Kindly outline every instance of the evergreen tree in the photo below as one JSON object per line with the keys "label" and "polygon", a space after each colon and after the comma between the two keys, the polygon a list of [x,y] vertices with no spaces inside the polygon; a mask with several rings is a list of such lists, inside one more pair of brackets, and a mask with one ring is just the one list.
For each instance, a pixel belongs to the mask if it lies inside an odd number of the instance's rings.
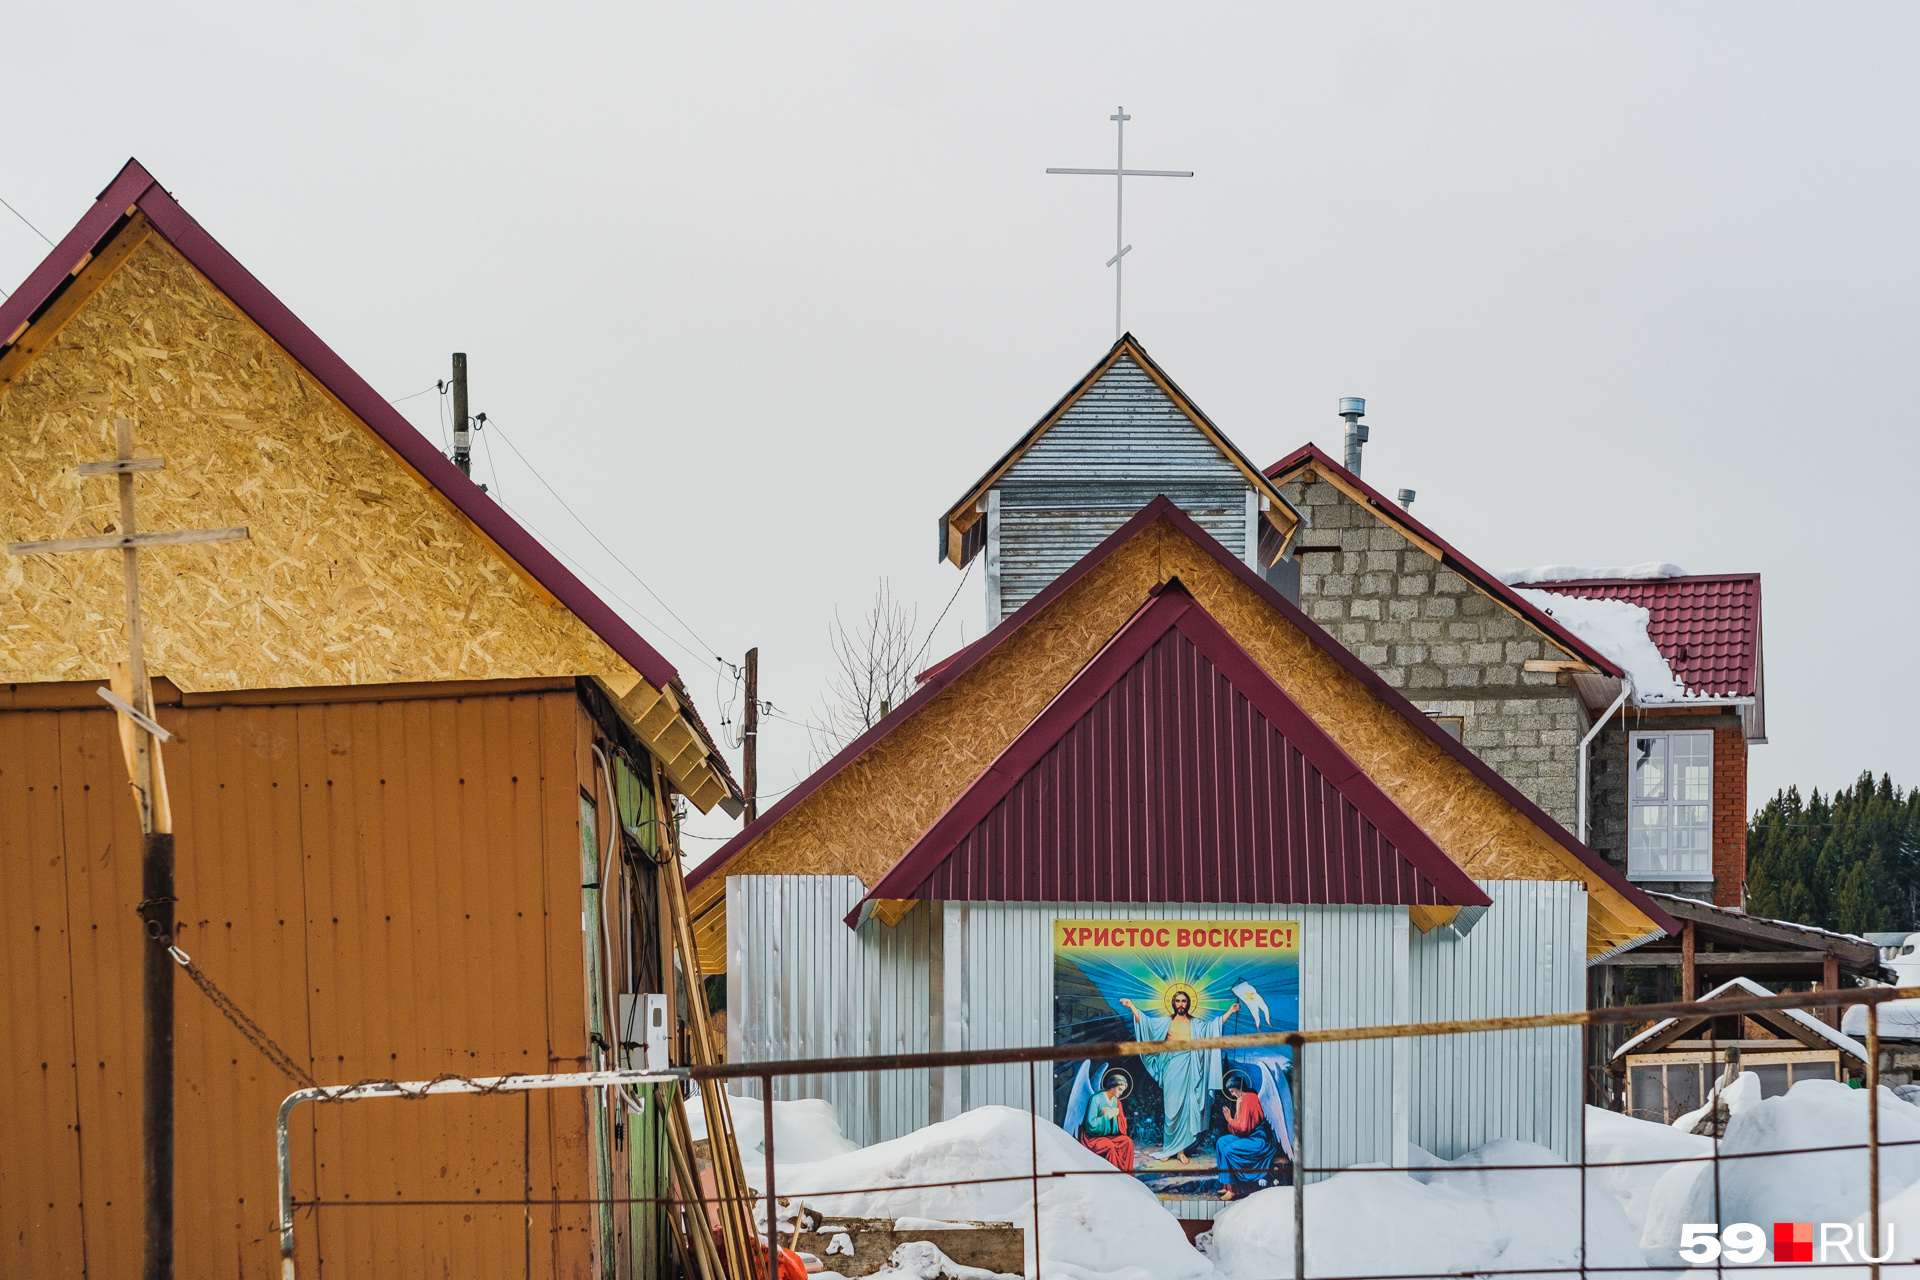
{"label": "evergreen tree", "polygon": [[1796,786],[1780,792],[1752,817],[1748,831],[1748,903],[1755,914],[1851,933],[1920,930],[1920,786],[1903,792],[1884,773],[1877,781],[1867,771],[1852,785],[1824,798],[1814,789],[1804,803]]}

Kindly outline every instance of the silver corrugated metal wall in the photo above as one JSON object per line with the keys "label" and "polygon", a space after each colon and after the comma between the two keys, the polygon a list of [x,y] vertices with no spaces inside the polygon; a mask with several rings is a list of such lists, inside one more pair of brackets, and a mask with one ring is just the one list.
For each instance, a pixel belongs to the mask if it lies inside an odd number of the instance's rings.
{"label": "silver corrugated metal wall", "polygon": [[[856,876],[735,876],[727,879],[728,995],[728,1056],[733,1063],[793,1058],[929,1052],[938,1047],[934,977],[940,943],[939,910],[919,905],[893,929],[874,924],[855,932],[842,921],[866,891]],[[923,1127],[930,1120],[928,1071],[788,1077],[776,1082],[776,1098],[824,1098],[835,1105],[846,1137],[866,1145]],[[733,1082],[729,1089],[759,1097],[757,1083]]]}
{"label": "silver corrugated metal wall", "polygon": [[998,482],[997,526],[987,536],[997,547],[1000,618],[1014,612],[1158,495],[1165,494],[1238,557],[1247,558],[1249,484],[1243,475],[1131,358],[1122,359],[1088,389]]}
{"label": "silver corrugated metal wall", "polygon": [[[1418,1021],[1483,1018],[1584,1009],[1587,891],[1577,882],[1479,881],[1495,903],[1465,939],[1443,929],[1414,935],[1411,948],[1412,1010]],[[1573,1161],[1581,1151],[1581,1032],[1575,1027],[1419,1039],[1413,1042],[1412,1141],[1443,1158],[1452,1158],[1496,1138],[1509,1137],[1538,1143]]]}

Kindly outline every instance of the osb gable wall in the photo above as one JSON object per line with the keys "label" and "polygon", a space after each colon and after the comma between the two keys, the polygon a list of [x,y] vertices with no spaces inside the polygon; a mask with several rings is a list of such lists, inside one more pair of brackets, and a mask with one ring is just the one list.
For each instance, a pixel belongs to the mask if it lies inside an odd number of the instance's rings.
{"label": "osb gable wall", "polygon": [[[1263,667],[1469,875],[1480,879],[1591,880],[1560,845],[1412,724],[1369,692],[1355,677],[1205,551],[1165,522],[1156,522],[1093,569],[1042,613],[863,756],[826,783],[732,862],[726,875],[786,873],[855,874],[871,886],[1139,607],[1154,584],[1176,575]],[[1600,936],[1611,937],[1622,928],[1596,896],[1594,913]],[[722,876],[701,884],[694,906],[700,910],[722,892]]]}
{"label": "osb gable wall", "polygon": [[[77,464],[114,455],[113,417],[132,419],[136,455],[164,457],[168,469],[136,478],[140,529],[153,531],[246,525],[251,541],[155,549],[140,556],[145,641],[150,668],[188,690],[597,674],[624,688],[635,678],[631,667],[569,612],[549,602],[375,436],[156,234],[147,239],[0,398],[0,510],[5,541],[86,536],[118,530],[117,490],[112,479],[78,479]],[[119,556],[97,552],[6,559],[0,566],[0,682],[100,679],[125,652]]]}

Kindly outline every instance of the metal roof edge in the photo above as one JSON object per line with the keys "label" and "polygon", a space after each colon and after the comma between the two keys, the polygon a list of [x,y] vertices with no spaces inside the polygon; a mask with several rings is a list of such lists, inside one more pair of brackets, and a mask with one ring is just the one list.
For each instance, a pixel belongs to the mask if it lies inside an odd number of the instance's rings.
{"label": "metal roof edge", "polygon": [[1442,563],[1461,573],[1560,646],[1581,656],[1605,673],[1616,677],[1624,675],[1624,671],[1508,586],[1334,459],[1311,441],[1270,466],[1265,472],[1270,478],[1308,462],[1330,471],[1365,494],[1377,514],[1431,544],[1442,552]]}

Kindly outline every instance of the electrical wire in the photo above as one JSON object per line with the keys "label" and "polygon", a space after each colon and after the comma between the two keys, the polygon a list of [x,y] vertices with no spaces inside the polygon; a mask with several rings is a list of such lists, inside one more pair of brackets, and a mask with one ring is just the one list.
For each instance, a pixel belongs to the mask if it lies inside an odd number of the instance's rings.
{"label": "electrical wire", "polygon": [[437,383],[418,392],[389,400],[389,404],[397,404],[434,391],[440,388],[440,384]]}
{"label": "electrical wire", "polygon": [[909,668],[918,668],[928,649],[931,645],[941,624],[968,580],[973,566],[980,557],[976,557],[969,561],[956,588],[928,633],[925,641]]}
{"label": "electrical wire", "polygon": [[0,204],[7,208],[11,212],[24,224],[51,247],[57,247],[54,242],[41,231],[13,206],[2,198],[0,198]]}
{"label": "electrical wire", "polygon": [[[675,611],[672,606],[606,544],[585,520],[580,517],[508,437],[502,431],[501,438],[528,470],[587,534],[604,551],[678,622],[694,640],[711,654],[716,649]],[[487,425],[497,430],[499,425],[490,418]]]}

